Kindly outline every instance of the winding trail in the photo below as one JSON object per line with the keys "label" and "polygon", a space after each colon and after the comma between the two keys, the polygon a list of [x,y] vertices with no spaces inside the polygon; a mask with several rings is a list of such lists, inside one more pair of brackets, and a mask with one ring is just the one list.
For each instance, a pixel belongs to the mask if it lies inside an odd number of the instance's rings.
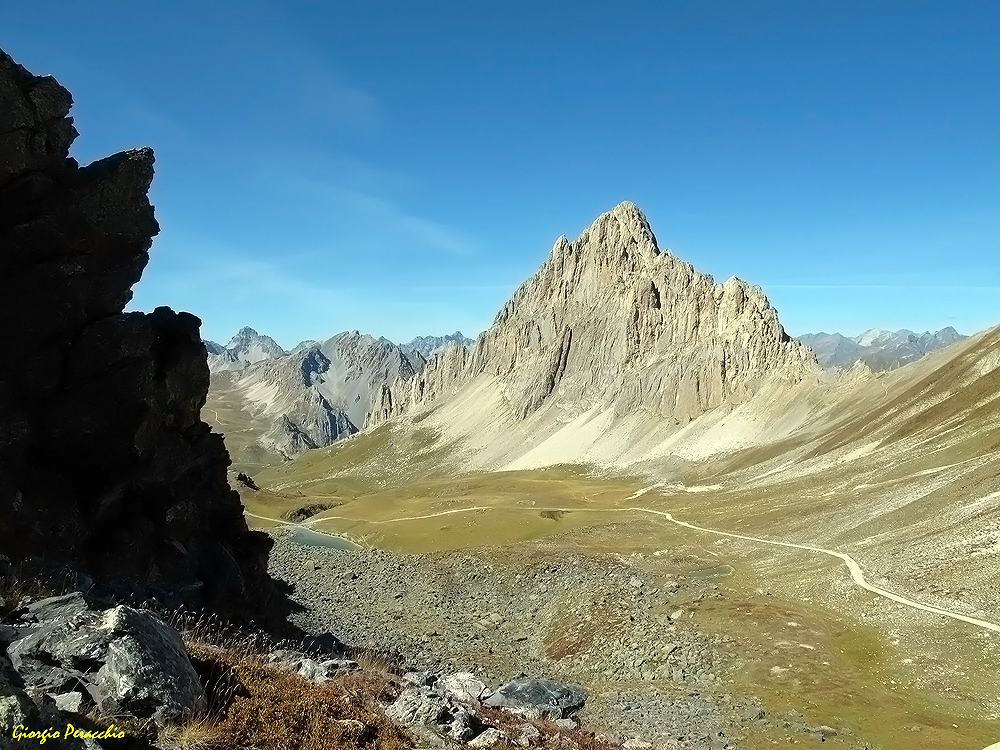
{"label": "winding trail", "polygon": [[[845,564],[853,581],[857,586],[877,595],[908,607],[957,620],[993,632],[1000,633],[1000,625],[916,601],[873,585],[866,580],[860,566],[854,558],[845,553],[809,545],[778,541],[707,528],[676,519],[671,513],[644,507],[633,507],[598,509],[530,506],[517,508],[530,511],[599,512],[620,513],[625,512],[644,513],[661,517],[677,525],[700,532],[757,543],[817,553],[836,558]],[[448,510],[430,514],[366,522],[373,524],[384,524],[424,519],[469,512],[495,510],[493,506],[474,506],[466,508]],[[309,528],[316,522],[329,519],[352,520],[363,520],[341,516],[327,516],[311,518],[299,523],[263,516],[245,511],[249,516],[282,524]],[[625,499],[635,499],[656,486],[641,490]],[[1000,741],[988,746],[982,750],[1000,750]]]}
{"label": "winding trail", "polygon": [[670,513],[646,508],[629,508],[625,510],[648,513],[661,516],[675,524],[702,532],[759,543],[814,552],[837,558],[845,563],[855,584],[877,595],[912,608],[940,615],[964,622],[1000,634],[1000,625],[964,615],[931,605],[923,604],[870,584],[865,578],[862,569],[855,559],[845,553],[814,546],[765,539],[716,530],[691,524],[674,518]]}
{"label": "winding trail", "polygon": [[[1000,633],[1000,625],[913,600],[874,585],[867,581],[860,566],[854,558],[845,553],[810,545],[778,541],[707,528],[676,519],[671,513],[644,507],[634,507],[599,509],[531,506],[517,509],[533,511],[594,512],[620,513],[625,512],[645,513],[661,517],[677,525],[705,533],[769,545],[818,553],[839,559],[846,565],[853,581],[856,585],[872,593],[911,608],[958,620],[989,631]],[[366,522],[372,524],[384,524],[426,519],[454,514],[497,509],[491,506],[474,506],[429,514]],[[295,526],[311,527],[314,523],[325,520],[363,520],[344,516],[328,516],[316,517],[296,523],[285,520],[263,516],[246,511],[247,515],[264,520]],[[631,499],[644,493],[640,492],[625,499]],[[1000,750],[1000,746],[995,746],[995,750]]]}

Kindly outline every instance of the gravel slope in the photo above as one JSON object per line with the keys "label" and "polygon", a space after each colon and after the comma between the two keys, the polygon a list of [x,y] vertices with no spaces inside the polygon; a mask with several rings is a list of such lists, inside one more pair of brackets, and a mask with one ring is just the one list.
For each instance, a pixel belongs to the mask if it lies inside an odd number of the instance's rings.
{"label": "gravel slope", "polygon": [[747,724],[774,721],[801,733],[816,734],[798,718],[765,718],[753,698],[728,696],[724,688],[725,675],[736,661],[727,638],[699,633],[690,616],[700,601],[718,595],[713,579],[657,574],[637,565],[638,561],[617,555],[578,555],[540,545],[410,556],[379,550],[355,552],[300,546],[288,541],[286,530],[276,530],[270,573],[296,585],[295,597],[304,609],[293,617],[302,628],[314,632],[331,631],[348,644],[400,654],[408,668],[437,672],[472,671],[493,688],[513,677],[526,675],[571,681],[586,685],[592,696],[579,716],[585,727],[623,739],[636,738],[667,747],[721,750],[740,746],[735,738]]}

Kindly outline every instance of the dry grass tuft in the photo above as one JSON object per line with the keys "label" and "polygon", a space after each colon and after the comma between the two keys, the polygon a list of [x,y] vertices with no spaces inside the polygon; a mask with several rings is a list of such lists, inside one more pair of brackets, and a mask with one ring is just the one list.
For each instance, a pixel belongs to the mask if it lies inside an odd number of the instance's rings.
{"label": "dry grass tuft", "polygon": [[386,717],[379,701],[392,698],[391,682],[378,674],[359,673],[322,684],[316,684],[266,662],[262,652],[252,653],[248,648],[236,649],[220,648],[187,638],[186,647],[202,673],[218,676],[214,683],[208,679],[214,737],[220,738],[212,750],[245,750],[249,748],[282,748],[286,750],[344,750],[348,748],[371,748],[375,750],[408,750],[412,745],[407,736]]}
{"label": "dry grass tuft", "polygon": [[226,741],[221,725],[215,720],[205,716],[190,719],[180,724],[169,725],[160,730],[156,739],[164,750],[215,750],[224,746]]}
{"label": "dry grass tuft", "polygon": [[349,651],[350,658],[357,662],[363,669],[386,678],[391,678],[402,674],[402,657],[383,651],[366,648],[354,648]]}
{"label": "dry grass tuft", "polygon": [[25,563],[12,564],[5,575],[0,575],[0,621],[22,606],[24,602],[65,594],[71,589],[66,580],[58,578],[53,575],[44,575],[31,568]]}

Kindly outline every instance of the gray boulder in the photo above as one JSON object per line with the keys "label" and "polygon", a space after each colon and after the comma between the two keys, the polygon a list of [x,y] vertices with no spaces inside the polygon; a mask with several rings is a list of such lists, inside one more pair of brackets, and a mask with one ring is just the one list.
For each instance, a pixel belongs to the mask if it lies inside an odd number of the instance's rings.
{"label": "gray boulder", "polygon": [[178,633],[150,613],[122,606],[103,612],[83,612],[44,623],[34,631],[14,642],[9,648],[12,664],[22,676],[29,692],[37,695],[62,693],[83,688],[104,713],[153,719],[159,726],[207,708],[206,695]]}
{"label": "gray boulder", "polygon": [[427,687],[414,687],[405,689],[396,700],[386,711],[387,716],[405,726],[412,726],[416,725],[433,726],[443,723],[450,723],[449,705],[447,700]]}
{"label": "gray boulder", "polygon": [[505,738],[505,734],[494,728],[488,728],[478,736],[467,742],[468,747],[481,748],[487,748],[495,745]]}
{"label": "gray boulder", "polygon": [[474,716],[464,707],[458,706],[451,709],[451,720],[448,726],[447,733],[454,739],[465,742],[475,737],[477,733],[477,723]]}
{"label": "gray boulder", "polygon": [[583,706],[589,695],[583,687],[572,684],[566,684],[543,678],[518,678],[504,685],[484,701],[485,705],[502,708],[527,718],[542,718],[559,719],[569,717]]}
{"label": "gray boulder", "polygon": [[65,595],[46,598],[27,605],[25,619],[41,623],[49,622],[59,619],[71,617],[88,610],[89,608],[82,592],[73,592]]}
{"label": "gray boulder", "polygon": [[359,664],[355,661],[347,659],[327,659],[319,660],[306,656],[303,652],[287,649],[277,649],[268,654],[269,662],[280,665],[313,682],[321,683],[347,675],[360,669]]}
{"label": "gray boulder", "polygon": [[456,740],[463,743],[475,739],[483,730],[483,725],[468,708],[443,695],[430,686],[406,687],[397,699],[386,711],[386,715],[398,723],[406,727],[426,744],[440,748],[452,746]]}
{"label": "gray boulder", "polygon": [[438,690],[448,697],[461,702],[472,702],[477,701],[489,694],[486,685],[473,674],[468,672],[458,672],[442,677],[436,686]]}

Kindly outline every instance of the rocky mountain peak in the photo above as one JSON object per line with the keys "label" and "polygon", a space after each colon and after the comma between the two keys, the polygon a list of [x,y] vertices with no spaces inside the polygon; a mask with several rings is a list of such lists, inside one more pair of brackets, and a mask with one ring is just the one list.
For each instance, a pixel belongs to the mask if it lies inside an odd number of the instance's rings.
{"label": "rocky mountain peak", "polygon": [[579,253],[581,262],[601,265],[621,264],[623,272],[628,273],[660,254],[656,239],[645,216],[636,205],[630,202],[623,202],[610,211],[603,214],[581,233],[577,241],[572,243],[564,236],[557,239],[549,258],[565,257],[567,253]]}
{"label": "rocky mountain peak", "polygon": [[272,358],[284,355],[286,351],[271,338],[258,332],[250,327],[243,327],[230,341],[226,348],[235,354],[239,358],[249,362],[254,362],[266,358]]}
{"label": "rocky mountain peak", "polygon": [[762,291],[734,277],[721,285],[667,251],[661,251],[643,213],[632,203],[622,203],[600,217],[573,242],[561,236],[540,269],[516,291],[469,354],[447,350],[432,358],[421,374],[384,395],[381,413],[383,419],[435,398],[483,374],[498,380],[514,415],[524,419],[553,398],[570,410],[598,406],[624,414],[642,410],[684,422],[713,407],[747,397],[764,380],[779,373],[795,378],[816,364],[810,352],[788,337]]}

